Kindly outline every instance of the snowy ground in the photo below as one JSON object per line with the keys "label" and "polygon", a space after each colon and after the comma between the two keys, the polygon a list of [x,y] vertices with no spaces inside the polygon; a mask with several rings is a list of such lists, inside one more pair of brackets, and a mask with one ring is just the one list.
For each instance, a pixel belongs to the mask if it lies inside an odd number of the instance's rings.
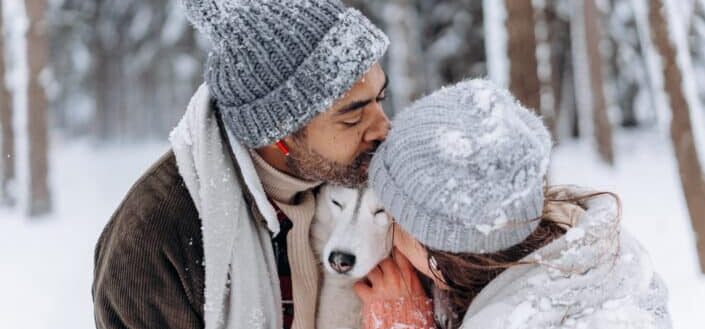
{"label": "snowy ground", "polygon": [[97,146],[82,142],[54,145],[52,174],[56,211],[54,215],[36,220],[27,220],[15,213],[0,208],[0,297],[0,329],[37,329],[41,328],[68,329],[94,328],[92,312],[91,288],[93,263],[93,249],[100,231],[130,186],[141,174],[166,148],[166,144],[131,146]]}
{"label": "snowy ground", "polygon": [[[92,307],[90,292],[94,244],[101,229],[131,184],[166,148],[166,144],[96,146],[85,142],[59,142],[55,143],[52,157],[56,207],[55,215],[32,221],[24,219],[16,212],[0,209],[0,328],[22,329],[27,328],[93,328]],[[611,169],[601,166],[585,144],[567,143],[558,149],[554,157],[552,183],[576,183],[620,192],[624,205],[624,223],[645,245],[652,255],[656,268],[663,276],[671,291],[671,307],[675,329],[700,329],[705,321],[705,313],[701,310],[705,302],[705,276],[699,274],[691,230],[679,187],[671,149],[665,139],[652,133],[619,135],[618,152],[620,156],[616,168]]]}

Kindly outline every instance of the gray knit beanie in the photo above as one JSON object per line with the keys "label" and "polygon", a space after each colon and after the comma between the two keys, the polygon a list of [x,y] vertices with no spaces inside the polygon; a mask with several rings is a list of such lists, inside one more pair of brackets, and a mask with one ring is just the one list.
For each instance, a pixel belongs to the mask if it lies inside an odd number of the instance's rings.
{"label": "gray knit beanie", "polygon": [[521,105],[506,91],[485,80],[469,80],[441,90],[417,102],[394,119],[391,132],[374,156],[370,168],[370,183],[386,208],[396,219],[400,225],[424,245],[434,249],[452,252],[489,253],[508,248],[525,240],[538,226],[543,207],[543,180],[547,170],[552,143],[550,135],[540,119]]}
{"label": "gray knit beanie", "polygon": [[239,141],[252,148],[268,145],[297,131],[319,113],[327,109],[359,80],[385,53],[389,43],[387,36],[357,10],[347,8],[338,0],[182,0],[190,21],[211,39],[213,48],[208,57],[205,80],[227,125]]}

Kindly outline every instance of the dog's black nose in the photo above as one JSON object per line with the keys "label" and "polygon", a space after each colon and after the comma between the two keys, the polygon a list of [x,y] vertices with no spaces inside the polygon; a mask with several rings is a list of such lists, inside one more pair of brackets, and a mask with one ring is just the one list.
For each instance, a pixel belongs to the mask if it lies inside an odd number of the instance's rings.
{"label": "dog's black nose", "polygon": [[353,267],[355,263],[355,256],[347,253],[337,251],[333,251],[329,256],[328,260],[331,267],[337,272],[341,274],[344,274],[350,271]]}

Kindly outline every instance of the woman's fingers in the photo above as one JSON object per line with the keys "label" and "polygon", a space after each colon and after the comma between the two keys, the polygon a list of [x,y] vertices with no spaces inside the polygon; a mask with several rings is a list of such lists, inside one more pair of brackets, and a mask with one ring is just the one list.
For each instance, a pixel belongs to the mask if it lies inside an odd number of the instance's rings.
{"label": "woman's fingers", "polygon": [[397,286],[401,286],[401,272],[395,260],[391,258],[387,258],[381,262],[379,266],[382,270],[383,276],[384,281],[389,285]]}
{"label": "woman's fingers", "polygon": [[372,286],[374,286],[380,284],[383,280],[383,275],[382,271],[379,266],[378,266],[374,268],[368,273],[367,278],[370,282]]}
{"label": "woman's fingers", "polygon": [[359,282],[355,284],[354,288],[359,297],[364,301],[368,299],[392,299],[405,296],[426,296],[414,268],[410,261],[402,254],[398,250],[394,249],[393,256],[382,261],[378,266],[374,268],[368,273],[367,278],[368,282]]}
{"label": "woman's fingers", "polygon": [[365,303],[366,303],[373,299],[373,291],[369,284],[363,281],[359,281],[355,283],[353,287],[354,291],[364,304]]}

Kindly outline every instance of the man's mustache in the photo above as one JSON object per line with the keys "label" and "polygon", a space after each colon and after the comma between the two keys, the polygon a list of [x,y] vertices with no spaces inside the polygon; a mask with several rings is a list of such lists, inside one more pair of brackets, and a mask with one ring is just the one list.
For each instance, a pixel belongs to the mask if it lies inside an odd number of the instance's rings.
{"label": "man's mustache", "polygon": [[367,151],[363,153],[371,159],[377,151],[380,146],[381,146],[381,142],[377,141],[378,142],[374,142],[372,147]]}
{"label": "man's mustache", "polygon": [[355,163],[356,167],[358,167],[364,164],[369,164],[381,144],[380,142],[376,142],[370,149],[370,150],[364,152],[359,155],[354,163]]}

